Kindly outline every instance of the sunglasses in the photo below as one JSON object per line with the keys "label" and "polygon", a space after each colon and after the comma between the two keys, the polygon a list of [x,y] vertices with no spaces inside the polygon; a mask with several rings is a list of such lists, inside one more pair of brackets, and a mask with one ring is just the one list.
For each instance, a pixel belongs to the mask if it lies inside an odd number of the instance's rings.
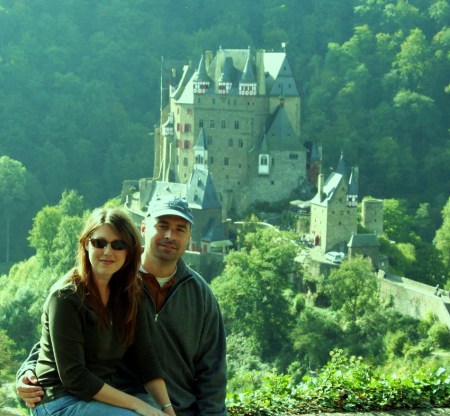
{"label": "sunglasses", "polygon": [[97,249],[104,249],[109,244],[110,244],[112,249],[117,251],[124,250],[128,248],[126,243],[124,241],[120,240],[116,240],[109,242],[104,239],[100,238],[89,238],[89,240],[93,247]]}

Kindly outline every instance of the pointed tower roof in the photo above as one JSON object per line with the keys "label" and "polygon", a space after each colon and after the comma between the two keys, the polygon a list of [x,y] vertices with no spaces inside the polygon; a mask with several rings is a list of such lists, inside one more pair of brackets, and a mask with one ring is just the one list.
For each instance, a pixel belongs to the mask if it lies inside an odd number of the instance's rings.
{"label": "pointed tower roof", "polygon": [[186,198],[191,208],[198,209],[213,209],[215,208],[220,209],[221,207],[210,172],[206,169],[198,167],[193,170],[188,186],[187,194]]}
{"label": "pointed tower roof", "polygon": [[227,56],[224,61],[224,62],[221,74],[219,80],[219,82],[232,82],[233,80],[233,59],[231,56]]}
{"label": "pointed tower roof", "polygon": [[222,226],[218,218],[214,217],[209,219],[206,229],[203,236],[202,236],[201,240],[209,243],[217,241],[222,241],[226,240],[225,234],[224,234]]}
{"label": "pointed tower roof", "polygon": [[200,60],[196,76],[194,80],[200,82],[206,82],[210,81],[210,80],[207,73],[205,59],[204,60],[204,56],[202,53]]}
{"label": "pointed tower roof", "polygon": [[251,59],[250,47],[249,46],[247,61],[246,61],[242,76],[240,82],[245,83],[256,83],[256,79],[254,73],[252,64]]}
{"label": "pointed tower roof", "polygon": [[341,151],[341,155],[339,160],[338,165],[336,169],[336,173],[338,173],[342,175],[343,176],[347,176],[347,169],[346,165],[344,161],[343,155],[343,151]]}
{"label": "pointed tower roof", "polygon": [[358,195],[358,169],[356,168],[352,168],[350,177],[348,190],[347,193],[349,195]]}
{"label": "pointed tower roof", "polygon": [[206,140],[205,137],[204,129],[205,128],[201,127],[197,141],[194,147],[194,150],[207,150]]}
{"label": "pointed tower roof", "polygon": [[280,105],[274,113],[262,142],[266,142],[267,148],[268,150],[283,151],[296,151],[300,149],[302,145],[297,137],[284,107]]}

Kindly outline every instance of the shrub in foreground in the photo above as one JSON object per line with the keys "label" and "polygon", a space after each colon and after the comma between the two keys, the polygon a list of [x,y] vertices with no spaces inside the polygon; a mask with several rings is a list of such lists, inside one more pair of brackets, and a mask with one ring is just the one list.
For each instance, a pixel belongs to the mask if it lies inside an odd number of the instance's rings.
{"label": "shrub in foreground", "polygon": [[361,358],[353,357],[347,358],[341,350],[336,350],[331,353],[331,359],[325,367],[315,376],[305,376],[299,385],[292,385],[290,377],[285,375],[268,374],[264,380],[261,388],[248,394],[237,394],[228,398],[227,408],[230,416],[272,416],[295,415],[316,412],[341,412],[408,409],[450,407],[450,376],[443,367],[433,370],[423,368],[413,374],[405,375],[387,375],[375,372],[369,365],[363,363]]}

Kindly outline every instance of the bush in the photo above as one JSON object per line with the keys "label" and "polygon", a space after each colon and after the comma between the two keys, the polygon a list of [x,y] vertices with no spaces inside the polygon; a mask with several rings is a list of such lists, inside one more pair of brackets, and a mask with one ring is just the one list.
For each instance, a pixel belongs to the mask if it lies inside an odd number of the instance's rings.
{"label": "bush", "polygon": [[342,350],[336,350],[331,353],[331,359],[318,375],[305,376],[300,384],[292,385],[290,376],[269,374],[265,377],[261,388],[248,394],[235,395],[228,398],[227,408],[230,416],[270,416],[295,415],[316,412],[330,412],[341,411],[345,412],[381,410],[450,407],[450,377],[443,368],[433,369],[421,369],[412,374],[400,375],[393,374],[389,376],[378,373],[371,367],[363,363],[361,358],[354,357],[346,358]]}

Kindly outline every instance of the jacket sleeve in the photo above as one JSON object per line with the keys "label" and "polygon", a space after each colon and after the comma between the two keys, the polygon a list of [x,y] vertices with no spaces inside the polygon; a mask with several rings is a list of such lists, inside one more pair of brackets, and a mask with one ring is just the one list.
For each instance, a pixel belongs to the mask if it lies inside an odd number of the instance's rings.
{"label": "jacket sleeve", "polygon": [[226,336],[221,312],[218,303],[210,289],[208,287],[209,294],[209,302],[205,302],[204,328],[203,328],[200,348],[196,357],[196,391],[197,403],[199,411],[198,416],[221,416],[226,415],[225,401],[227,380],[226,375],[227,370],[226,365]]}
{"label": "jacket sleeve", "polygon": [[22,364],[18,370],[16,374],[16,381],[20,380],[23,375],[29,370],[35,372],[36,365],[39,353],[40,348],[40,344],[36,343],[32,348],[28,356],[24,362]]}
{"label": "jacket sleeve", "polygon": [[84,346],[83,325],[81,316],[83,307],[77,295],[59,296],[56,292],[50,296],[48,304],[48,315],[47,322],[55,360],[61,382],[68,391],[84,400],[88,401],[104,386],[104,381],[91,372],[86,366],[84,350]]}

